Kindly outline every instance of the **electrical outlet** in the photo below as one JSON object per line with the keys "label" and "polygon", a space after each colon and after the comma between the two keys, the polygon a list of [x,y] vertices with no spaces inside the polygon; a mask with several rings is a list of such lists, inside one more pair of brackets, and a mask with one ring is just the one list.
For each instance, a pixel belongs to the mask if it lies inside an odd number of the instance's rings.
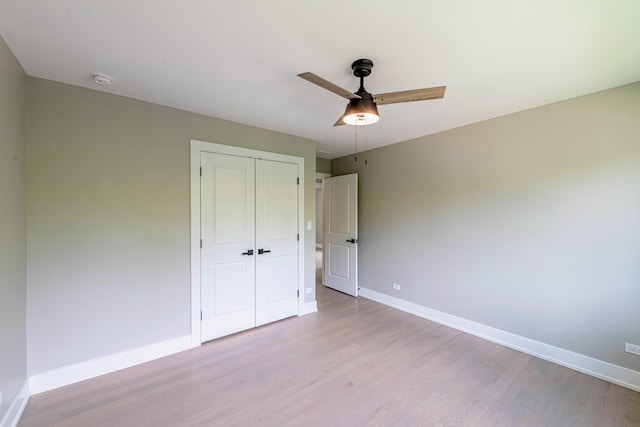
{"label": "electrical outlet", "polygon": [[306,294],[312,294],[313,292],[313,288],[306,288],[305,291]]}
{"label": "electrical outlet", "polygon": [[393,282],[392,286],[394,290],[400,290],[401,288],[400,284],[394,283]]}
{"label": "electrical outlet", "polygon": [[629,343],[625,343],[625,351],[636,355],[640,355],[640,345],[637,345]]}

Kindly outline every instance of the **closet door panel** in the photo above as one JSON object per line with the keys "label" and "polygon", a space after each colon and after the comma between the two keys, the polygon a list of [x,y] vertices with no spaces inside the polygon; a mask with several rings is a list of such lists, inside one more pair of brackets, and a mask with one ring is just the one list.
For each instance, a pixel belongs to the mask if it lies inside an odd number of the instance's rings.
{"label": "closet door panel", "polygon": [[264,160],[256,160],[256,325],[260,325],[298,314],[298,186],[298,165]]}
{"label": "closet door panel", "polygon": [[201,282],[202,342],[250,328],[255,327],[255,182],[254,159],[211,153],[201,153],[202,174],[201,179],[201,231],[202,239],[201,262]]}

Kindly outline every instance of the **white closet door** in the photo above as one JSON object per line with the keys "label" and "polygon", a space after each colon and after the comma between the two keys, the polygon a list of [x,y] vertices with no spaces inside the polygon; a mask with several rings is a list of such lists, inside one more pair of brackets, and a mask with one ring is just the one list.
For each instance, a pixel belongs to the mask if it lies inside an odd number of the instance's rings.
{"label": "white closet door", "polygon": [[298,191],[297,185],[298,171],[297,165],[256,159],[256,326],[299,314],[298,313]]}
{"label": "white closet door", "polygon": [[201,340],[205,341],[250,328],[255,327],[255,192],[254,159],[210,153],[201,153],[202,174],[201,179],[201,233],[202,239],[201,262]]}

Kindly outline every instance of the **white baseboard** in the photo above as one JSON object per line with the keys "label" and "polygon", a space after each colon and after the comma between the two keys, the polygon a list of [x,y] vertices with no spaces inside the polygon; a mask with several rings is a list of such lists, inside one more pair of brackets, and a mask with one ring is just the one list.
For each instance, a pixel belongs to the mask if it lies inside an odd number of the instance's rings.
{"label": "white baseboard", "polygon": [[56,369],[29,377],[29,388],[32,395],[37,394],[88,379],[133,366],[173,354],[195,347],[192,343],[191,336],[187,335],[158,343],[149,345],[118,353],[93,359]]}
{"label": "white baseboard", "polygon": [[25,380],[10,405],[6,414],[0,422],[0,427],[16,427],[22,415],[30,397],[29,389],[27,380]]}
{"label": "white baseboard", "polygon": [[305,303],[300,306],[299,311],[299,316],[300,316],[317,312],[317,301],[313,301],[311,302]]}
{"label": "white baseboard", "polygon": [[359,295],[363,297],[432,321],[525,353],[575,370],[636,391],[640,391],[640,372],[626,368],[524,337],[426,307],[365,288],[359,288]]}

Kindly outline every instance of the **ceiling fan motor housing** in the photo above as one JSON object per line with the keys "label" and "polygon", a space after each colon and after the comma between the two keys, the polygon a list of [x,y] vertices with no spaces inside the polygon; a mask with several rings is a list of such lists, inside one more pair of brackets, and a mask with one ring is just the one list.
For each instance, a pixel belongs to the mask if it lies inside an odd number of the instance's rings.
{"label": "ceiling fan motor housing", "polygon": [[372,61],[368,59],[358,59],[352,63],[351,67],[353,71],[353,74],[357,77],[365,77],[370,76],[373,65],[374,65]]}

